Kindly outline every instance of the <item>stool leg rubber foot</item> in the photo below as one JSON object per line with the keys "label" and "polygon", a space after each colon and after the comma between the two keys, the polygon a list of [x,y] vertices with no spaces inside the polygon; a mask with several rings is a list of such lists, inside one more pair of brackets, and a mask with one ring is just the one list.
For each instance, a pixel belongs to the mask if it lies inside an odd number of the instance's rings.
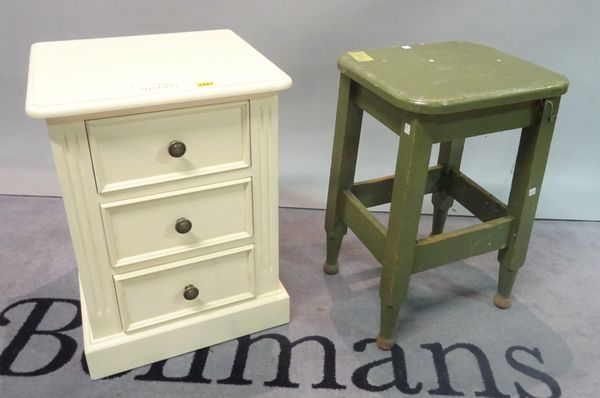
{"label": "stool leg rubber foot", "polygon": [[378,348],[384,351],[388,351],[394,346],[395,342],[393,339],[387,339],[383,337],[379,334],[376,339],[376,344]]}
{"label": "stool leg rubber foot", "polygon": [[507,309],[511,307],[512,303],[511,299],[503,296],[498,293],[496,293],[494,297],[494,305],[500,309]]}
{"label": "stool leg rubber foot", "polygon": [[339,266],[337,262],[332,264],[325,262],[323,269],[324,273],[328,275],[333,275],[337,274],[339,270]]}

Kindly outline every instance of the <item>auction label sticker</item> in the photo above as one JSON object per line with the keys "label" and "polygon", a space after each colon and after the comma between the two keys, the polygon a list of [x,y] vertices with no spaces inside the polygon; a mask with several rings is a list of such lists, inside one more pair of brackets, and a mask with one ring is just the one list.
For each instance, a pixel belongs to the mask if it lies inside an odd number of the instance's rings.
{"label": "auction label sticker", "polygon": [[367,62],[374,61],[374,59],[364,51],[355,51],[351,52],[348,52],[349,55],[359,62]]}

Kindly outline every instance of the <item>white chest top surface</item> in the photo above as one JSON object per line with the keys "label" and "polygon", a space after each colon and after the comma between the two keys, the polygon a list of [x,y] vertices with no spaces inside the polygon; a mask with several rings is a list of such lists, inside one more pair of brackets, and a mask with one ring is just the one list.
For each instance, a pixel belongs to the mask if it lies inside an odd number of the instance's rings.
{"label": "white chest top surface", "polygon": [[26,105],[26,114],[36,118],[54,118],[182,102],[274,92],[289,88],[292,82],[290,77],[233,32],[229,30],[208,31],[50,42],[35,43],[31,48]]}

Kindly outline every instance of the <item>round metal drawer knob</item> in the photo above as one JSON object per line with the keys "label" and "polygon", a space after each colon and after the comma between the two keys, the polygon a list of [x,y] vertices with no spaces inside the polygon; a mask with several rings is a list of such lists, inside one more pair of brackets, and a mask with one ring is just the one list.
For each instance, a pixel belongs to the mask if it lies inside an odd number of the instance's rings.
{"label": "round metal drawer knob", "polygon": [[175,228],[178,233],[183,234],[188,233],[192,228],[192,222],[189,220],[185,218],[181,218],[176,221]]}
{"label": "round metal drawer knob", "polygon": [[180,141],[174,140],[169,144],[168,149],[169,154],[173,157],[176,158],[182,157],[185,154],[186,150],[186,145]]}
{"label": "round metal drawer knob", "polygon": [[184,292],[183,295],[186,300],[193,300],[197,298],[199,294],[199,290],[195,287],[192,285],[188,285],[184,288]]}

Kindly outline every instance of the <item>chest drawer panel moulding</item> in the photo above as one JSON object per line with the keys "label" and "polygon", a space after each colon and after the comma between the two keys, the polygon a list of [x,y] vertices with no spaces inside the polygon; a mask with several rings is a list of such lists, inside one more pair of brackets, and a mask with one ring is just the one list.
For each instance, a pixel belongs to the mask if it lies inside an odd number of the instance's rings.
{"label": "chest drawer panel moulding", "polygon": [[252,234],[252,208],[251,179],[247,178],[181,190],[101,204],[101,210],[111,264],[117,267],[141,262],[184,252],[193,252],[227,242],[251,238]]}
{"label": "chest drawer panel moulding", "polygon": [[179,179],[243,168],[250,167],[249,117],[248,108],[249,104],[245,101],[240,103],[200,107],[93,120],[88,120],[86,124],[94,169],[99,192],[108,192]]}
{"label": "chest drawer panel moulding", "polygon": [[[184,316],[237,301],[253,297],[254,273],[253,274],[252,245],[243,247],[198,258],[194,258],[164,265],[147,270],[138,271],[114,276],[121,316],[126,330],[131,330]],[[180,293],[184,285],[184,294]]]}
{"label": "chest drawer panel moulding", "polygon": [[278,92],[291,87],[291,78],[229,29],[210,31],[36,43],[31,47],[26,109],[29,116],[46,120],[75,253],[79,277],[85,357],[93,380],[289,322],[289,296],[279,280],[278,253],[278,211],[277,178]]}

